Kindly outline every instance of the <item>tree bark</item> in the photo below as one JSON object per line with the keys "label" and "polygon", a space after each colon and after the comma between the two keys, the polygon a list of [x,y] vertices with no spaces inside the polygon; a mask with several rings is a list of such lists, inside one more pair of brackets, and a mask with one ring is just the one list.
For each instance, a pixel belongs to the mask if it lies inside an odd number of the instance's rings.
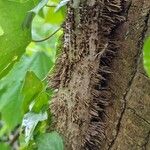
{"label": "tree bark", "polygon": [[56,92],[51,104],[51,110],[54,116],[53,121],[53,126],[51,130],[56,130],[63,136],[66,150],[104,150],[150,150],[150,82],[143,68],[142,51],[143,41],[150,31],[150,0],[95,0],[75,0],[70,2],[68,9],[68,13],[64,28],[64,35],[62,52],[57,61],[55,75],[53,76],[53,80],[50,84],[54,88]]}

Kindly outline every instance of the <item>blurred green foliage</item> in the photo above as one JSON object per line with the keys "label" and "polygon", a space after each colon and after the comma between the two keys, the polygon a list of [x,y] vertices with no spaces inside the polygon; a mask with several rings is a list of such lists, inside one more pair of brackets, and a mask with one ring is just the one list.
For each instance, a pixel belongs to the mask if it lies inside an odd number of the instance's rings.
{"label": "blurred green foliage", "polygon": [[[57,46],[60,42],[59,38],[62,34],[61,25],[63,23],[65,16],[65,7],[61,7],[56,13],[55,9],[59,4],[60,0],[41,0],[40,2],[37,0],[24,1],[20,0],[5,0],[7,1],[0,0],[0,43],[2,43],[0,46],[0,78],[1,76],[0,85],[0,150],[23,149],[32,150],[34,149],[43,150],[43,144],[49,145],[48,149],[58,149],[62,150],[63,143],[61,137],[56,133],[45,133],[46,129],[50,124],[51,118],[50,119],[51,114],[48,108],[51,97],[53,93],[51,89],[47,89],[47,76],[51,71],[56,60]],[[38,146],[35,140],[38,135]],[[43,142],[41,138],[46,138]],[[53,145],[48,144],[51,142]],[[37,42],[41,40],[43,42]],[[53,35],[56,30],[57,32]],[[16,134],[18,135],[16,139]]]}
{"label": "blurred green foliage", "polygon": [[149,77],[150,75],[150,37],[145,40],[143,51],[144,49],[144,66],[146,71]]}

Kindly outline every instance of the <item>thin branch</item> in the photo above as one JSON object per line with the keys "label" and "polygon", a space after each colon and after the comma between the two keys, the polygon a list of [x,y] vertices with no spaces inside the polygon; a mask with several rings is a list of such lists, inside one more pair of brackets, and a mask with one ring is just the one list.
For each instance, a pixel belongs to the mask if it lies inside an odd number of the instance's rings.
{"label": "thin branch", "polygon": [[9,143],[10,147],[11,146],[18,140],[20,133],[19,135],[19,131],[17,131],[17,132],[14,136]]}
{"label": "thin branch", "polygon": [[49,39],[57,33],[62,27],[60,27],[49,36],[43,39],[37,40],[32,39],[32,42],[41,42],[45,41]]}

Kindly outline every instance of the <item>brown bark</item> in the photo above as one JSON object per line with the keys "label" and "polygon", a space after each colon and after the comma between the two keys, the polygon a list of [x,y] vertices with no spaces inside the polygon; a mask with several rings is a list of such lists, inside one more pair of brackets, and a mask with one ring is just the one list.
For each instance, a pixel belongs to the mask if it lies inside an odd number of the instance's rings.
{"label": "brown bark", "polygon": [[[68,11],[68,16],[65,24],[64,45],[61,56],[57,62],[56,71],[53,87],[58,89],[52,102],[51,109],[54,115],[54,129],[58,131],[63,137],[65,141],[65,149],[70,150],[83,150],[81,149],[97,150],[101,149],[108,150],[150,150],[150,81],[146,75],[143,68],[142,51],[143,41],[150,29],[150,0],[112,0],[111,2],[106,0],[94,0],[86,1],[80,1],[79,6],[72,2],[71,1]],[[105,69],[105,73],[102,71],[98,71]],[[107,9],[112,12],[109,14]],[[108,75],[109,71],[113,72]],[[100,88],[96,87],[100,84]]]}
{"label": "brown bark", "polygon": [[143,70],[142,51],[143,41],[148,30],[146,30],[150,27],[149,20],[150,8],[150,4],[149,0],[145,1],[133,0],[129,10],[128,15],[128,19],[126,23],[122,26],[120,31],[121,35],[120,37],[123,43],[123,48],[119,53],[119,57],[113,61],[114,71],[111,82],[112,92],[114,95],[115,99],[113,107],[110,108],[110,114],[109,118],[108,127],[106,131],[107,139],[106,144],[103,149],[117,149],[124,150],[128,149],[137,150],[141,150],[150,149],[148,145],[150,130],[150,123],[149,125],[150,117],[150,108],[150,81],[146,76]]}

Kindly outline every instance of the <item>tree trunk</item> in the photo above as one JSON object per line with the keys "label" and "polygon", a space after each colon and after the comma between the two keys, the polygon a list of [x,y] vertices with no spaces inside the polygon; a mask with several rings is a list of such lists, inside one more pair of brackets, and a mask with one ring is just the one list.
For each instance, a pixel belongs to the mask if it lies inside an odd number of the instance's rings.
{"label": "tree trunk", "polygon": [[56,69],[51,86],[57,89],[51,105],[51,110],[54,115],[52,130],[56,130],[63,136],[65,145],[65,150],[146,150],[150,150],[150,81],[146,75],[143,68],[142,51],[143,41],[150,30],[150,0],[75,0],[70,2],[68,9],[68,13],[64,28],[64,35],[62,52],[57,61]]}

